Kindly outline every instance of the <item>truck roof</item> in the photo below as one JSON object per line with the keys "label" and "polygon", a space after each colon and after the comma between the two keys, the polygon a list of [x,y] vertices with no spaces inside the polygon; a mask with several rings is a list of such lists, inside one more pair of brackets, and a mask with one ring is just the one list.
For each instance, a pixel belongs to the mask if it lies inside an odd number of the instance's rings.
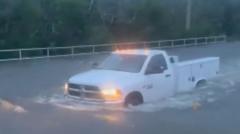
{"label": "truck roof", "polygon": [[165,52],[161,50],[146,49],[131,49],[127,50],[117,50],[112,53],[119,54],[126,54],[141,55],[147,55],[147,56],[159,54]]}

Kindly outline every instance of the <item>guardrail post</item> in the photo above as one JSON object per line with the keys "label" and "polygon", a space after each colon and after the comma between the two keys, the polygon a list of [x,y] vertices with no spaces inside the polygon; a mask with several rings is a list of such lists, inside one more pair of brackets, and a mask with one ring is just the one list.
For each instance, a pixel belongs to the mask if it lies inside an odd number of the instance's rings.
{"label": "guardrail post", "polygon": [[92,52],[94,55],[95,51],[95,46],[92,46]]}
{"label": "guardrail post", "polygon": [[50,51],[48,47],[47,49],[47,57],[51,56],[50,55]]}
{"label": "guardrail post", "polygon": [[23,50],[19,49],[19,60],[22,60],[22,51]]}
{"label": "guardrail post", "polygon": [[208,37],[203,38],[205,39],[205,43],[207,46],[208,42]]}
{"label": "guardrail post", "polygon": [[222,42],[220,41],[221,39],[221,37],[216,36],[216,43]]}
{"label": "guardrail post", "polygon": [[171,40],[171,47],[174,48],[174,40]]}
{"label": "guardrail post", "polygon": [[214,36],[214,44],[218,43],[217,42],[217,38],[218,37]]}
{"label": "guardrail post", "polygon": [[161,48],[161,41],[158,41],[158,47]]}
{"label": "guardrail post", "polygon": [[71,47],[71,55],[74,56],[74,47]]}
{"label": "guardrail post", "polygon": [[148,48],[146,46],[146,42],[143,42],[143,48]]}
{"label": "guardrail post", "polygon": [[194,41],[195,46],[199,45],[198,44],[198,38],[195,38]]}
{"label": "guardrail post", "polygon": [[186,39],[182,40],[184,41],[184,46],[186,46]]}
{"label": "guardrail post", "polygon": [[226,35],[223,35],[223,42],[226,42],[226,37],[227,39]]}

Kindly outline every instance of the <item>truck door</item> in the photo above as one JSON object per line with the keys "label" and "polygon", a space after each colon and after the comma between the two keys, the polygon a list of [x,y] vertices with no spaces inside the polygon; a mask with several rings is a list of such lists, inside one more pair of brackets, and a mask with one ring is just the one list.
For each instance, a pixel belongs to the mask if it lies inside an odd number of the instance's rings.
{"label": "truck door", "polygon": [[144,100],[154,101],[159,99],[163,99],[167,97],[168,97],[174,93],[174,91],[173,87],[174,87],[172,70],[168,67],[167,63],[163,55],[159,54],[152,57],[149,62],[145,71],[145,80],[144,87],[142,87],[146,90],[144,94],[145,94],[145,97],[148,97]]}

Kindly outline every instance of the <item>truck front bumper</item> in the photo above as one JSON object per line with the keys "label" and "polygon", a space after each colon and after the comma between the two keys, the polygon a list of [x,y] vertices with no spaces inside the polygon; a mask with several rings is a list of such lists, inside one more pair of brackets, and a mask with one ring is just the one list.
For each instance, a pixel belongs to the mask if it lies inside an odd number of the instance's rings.
{"label": "truck front bumper", "polygon": [[98,105],[123,105],[124,101],[123,100],[109,101],[97,99],[83,98],[75,96],[73,96],[68,94],[64,96],[67,98],[72,99],[73,99],[78,101],[83,104]]}

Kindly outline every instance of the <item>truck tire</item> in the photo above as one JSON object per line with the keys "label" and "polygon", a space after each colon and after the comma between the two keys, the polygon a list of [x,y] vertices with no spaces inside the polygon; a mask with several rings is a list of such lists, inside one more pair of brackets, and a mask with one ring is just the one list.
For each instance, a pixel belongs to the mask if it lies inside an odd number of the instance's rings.
{"label": "truck tire", "polygon": [[124,104],[125,107],[128,107],[129,105],[136,106],[142,104],[143,104],[143,95],[142,97],[141,93],[137,92],[133,92],[128,95],[127,96],[125,99]]}
{"label": "truck tire", "polygon": [[196,85],[196,88],[200,88],[206,85],[207,84],[207,80],[203,80],[205,79],[198,81]]}

